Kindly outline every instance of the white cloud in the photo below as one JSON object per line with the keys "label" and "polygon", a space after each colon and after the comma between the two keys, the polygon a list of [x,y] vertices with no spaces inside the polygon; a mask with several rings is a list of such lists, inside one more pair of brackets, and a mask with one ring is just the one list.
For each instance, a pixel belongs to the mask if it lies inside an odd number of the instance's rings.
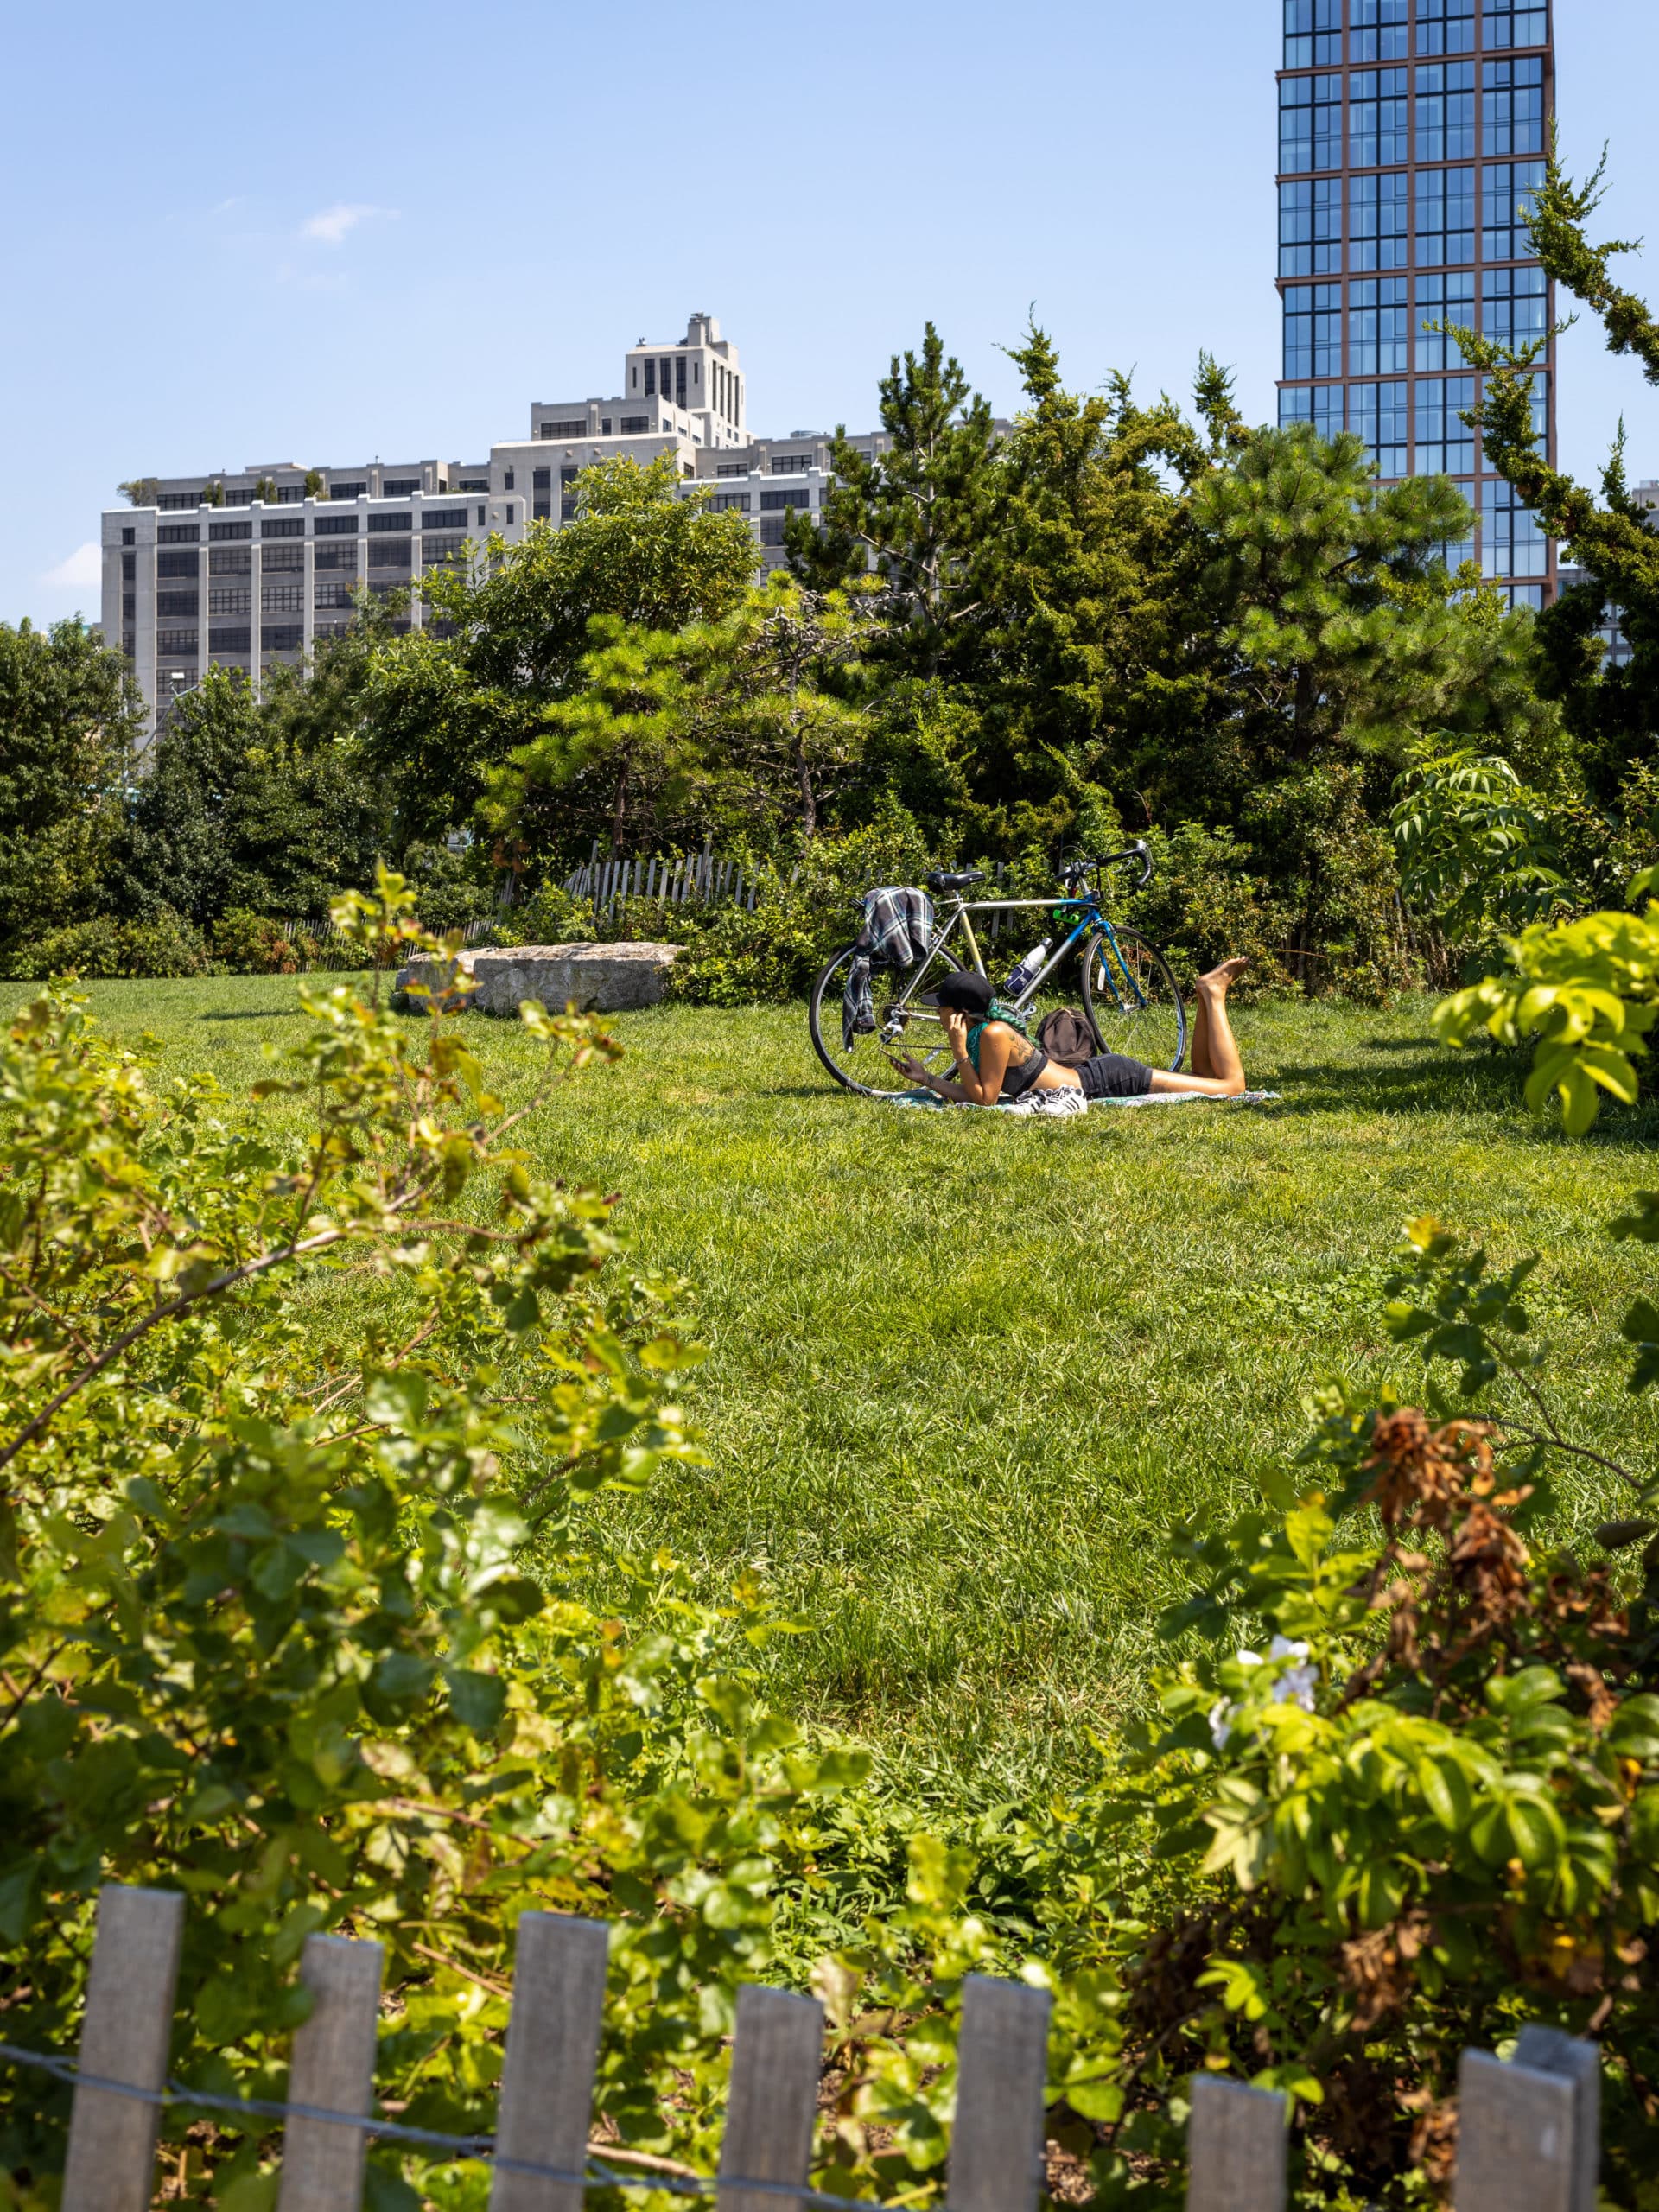
{"label": "white cloud", "polygon": [[335,247],[342,244],[349,232],[365,221],[377,219],[395,219],[397,212],[366,203],[337,203],[308,218],[301,226],[301,236]]}
{"label": "white cloud", "polygon": [[46,573],[43,581],[48,584],[68,588],[81,589],[99,587],[102,578],[102,557],[99,544],[88,540],[55,567]]}

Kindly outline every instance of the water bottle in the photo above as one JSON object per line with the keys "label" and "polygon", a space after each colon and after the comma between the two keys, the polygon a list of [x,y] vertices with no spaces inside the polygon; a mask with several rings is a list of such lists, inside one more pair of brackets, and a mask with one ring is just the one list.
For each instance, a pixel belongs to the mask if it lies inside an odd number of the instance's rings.
{"label": "water bottle", "polygon": [[1045,939],[1024,957],[1006,979],[1001,995],[1010,998],[1018,998],[1035,979],[1041,970],[1050,951],[1050,940]]}

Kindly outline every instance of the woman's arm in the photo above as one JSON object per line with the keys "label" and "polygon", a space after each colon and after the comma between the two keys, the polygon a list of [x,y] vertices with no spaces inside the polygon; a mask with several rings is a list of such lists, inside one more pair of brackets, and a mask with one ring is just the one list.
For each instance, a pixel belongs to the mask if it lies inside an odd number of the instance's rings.
{"label": "woman's arm", "polygon": [[941,1016],[942,1025],[955,1057],[954,1075],[964,1102],[989,1106],[999,1099],[1012,1046],[1012,1032],[1001,1022],[992,1023],[982,1029],[979,1040],[979,1066],[976,1071],[967,1049],[969,1023],[966,1015],[947,1009]]}
{"label": "woman's arm", "polygon": [[980,1103],[976,1098],[970,1098],[958,1083],[934,1075],[912,1057],[906,1056],[889,1061],[895,1070],[933,1094],[951,1103]]}
{"label": "woman's arm", "polygon": [[955,1058],[952,1080],[933,1075],[911,1055],[889,1061],[897,1071],[941,1097],[957,1103],[990,1105],[997,1101],[1010,1055],[1013,1033],[999,1021],[982,1031],[980,1040],[980,1068],[976,1071],[967,1049],[968,1021],[963,1014],[946,1010],[941,1016],[941,1024]]}

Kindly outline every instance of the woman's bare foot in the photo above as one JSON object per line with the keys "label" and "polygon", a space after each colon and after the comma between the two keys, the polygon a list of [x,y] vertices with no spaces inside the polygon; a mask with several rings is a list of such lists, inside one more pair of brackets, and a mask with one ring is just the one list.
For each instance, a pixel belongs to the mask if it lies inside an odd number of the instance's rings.
{"label": "woman's bare foot", "polygon": [[1197,988],[1201,990],[1206,988],[1224,994],[1234,980],[1247,969],[1249,963],[1246,957],[1236,957],[1224,961],[1197,979]]}

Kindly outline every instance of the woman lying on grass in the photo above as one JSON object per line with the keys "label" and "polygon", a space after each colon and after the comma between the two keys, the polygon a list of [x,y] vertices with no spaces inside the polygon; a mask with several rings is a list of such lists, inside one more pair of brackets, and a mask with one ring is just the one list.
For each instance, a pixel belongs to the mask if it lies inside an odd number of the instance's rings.
{"label": "woman lying on grass", "polygon": [[985,1105],[1017,1099],[1034,1090],[1080,1089],[1088,1099],[1141,1097],[1154,1092],[1236,1097],[1247,1088],[1239,1052],[1227,1018],[1226,996],[1230,985],[1248,964],[1243,958],[1229,959],[1198,979],[1190,1073],[1156,1070],[1125,1055],[1101,1052],[1076,1069],[1052,1061],[1045,1051],[1007,1022],[989,1018],[994,989],[985,976],[957,970],[944,977],[935,994],[947,1043],[954,1052],[954,1080],[935,1076],[908,1054],[891,1061],[896,1071],[946,1101]]}

